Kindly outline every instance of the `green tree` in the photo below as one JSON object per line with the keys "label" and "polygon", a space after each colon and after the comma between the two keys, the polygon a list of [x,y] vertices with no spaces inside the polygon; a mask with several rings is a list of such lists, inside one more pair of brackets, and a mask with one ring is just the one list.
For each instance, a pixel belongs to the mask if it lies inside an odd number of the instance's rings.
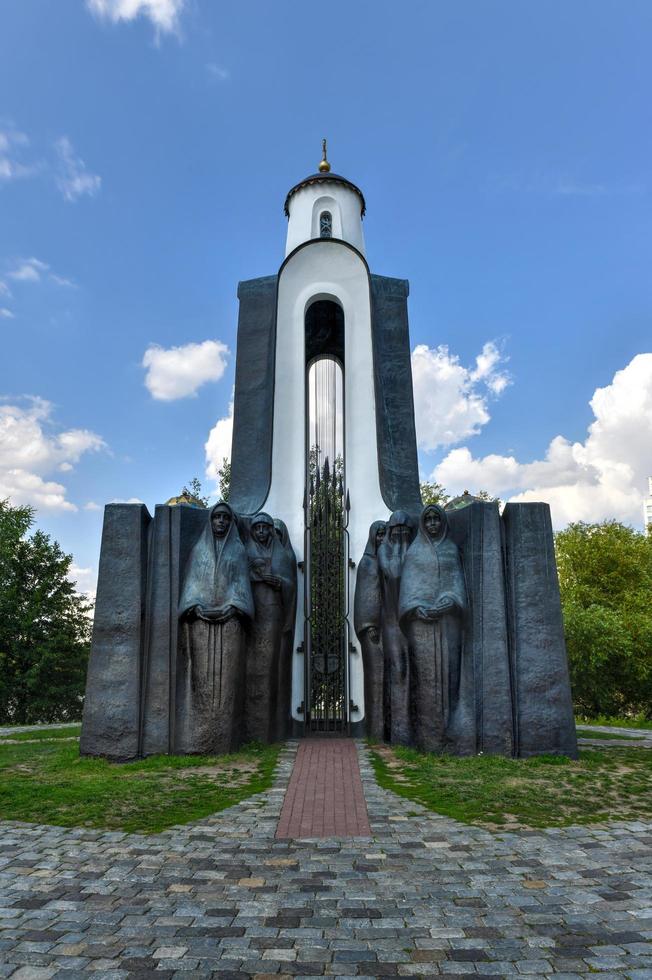
{"label": "green tree", "polygon": [[425,481],[420,483],[420,489],[421,499],[424,506],[432,504],[439,504],[443,506],[447,503],[450,497],[445,488],[437,482],[431,482]]}
{"label": "green tree", "polygon": [[652,540],[615,521],[607,521],[599,524],[575,523],[557,533],[555,542],[573,695],[578,708],[589,715],[652,713]]}
{"label": "green tree", "polygon": [[91,622],[89,615],[92,607],[85,597],[78,594],[68,575],[72,561],[51,538],[40,530],[27,536],[34,522],[34,510],[29,507],[16,507],[0,500],[0,723],[24,723],[74,720],[80,717],[90,642]]}
{"label": "green tree", "polygon": [[204,507],[208,507],[209,497],[202,495],[202,486],[200,481],[196,476],[191,479],[188,485],[184,485],[180,492],[180,496],[192,497],[199,501]]}
{"label": "green tree", "polygon": [[220,495],[223,501],[228,502],[230,494],[231,478],[231,462],[228,458],[224,457],[221,466],[218,470],[218,476]]}

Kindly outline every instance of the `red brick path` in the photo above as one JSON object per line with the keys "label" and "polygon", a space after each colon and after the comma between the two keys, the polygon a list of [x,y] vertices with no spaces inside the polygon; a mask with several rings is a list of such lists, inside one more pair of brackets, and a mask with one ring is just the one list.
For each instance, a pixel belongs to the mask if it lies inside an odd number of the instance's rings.
{"label": "red brick path", "polygon": [[348,836],[370,836],[371,832],[360,774],[356,748],[352,739],[324,738],[305,739],[300,743],[285,798],[276,833],[277,838]]}

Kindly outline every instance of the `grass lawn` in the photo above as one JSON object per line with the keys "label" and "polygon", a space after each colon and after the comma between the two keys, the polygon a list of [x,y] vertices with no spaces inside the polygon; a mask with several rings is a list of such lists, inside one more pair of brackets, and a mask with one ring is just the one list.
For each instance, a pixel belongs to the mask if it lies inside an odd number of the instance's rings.
{"label": "grass lawn", "polygon": [[631,743],[635,743],[639,739],[643,739],[645,736],[635,735],[624,735],[613,733],[599,732],[577,726],[577,733],[578,737],[589,738],[599,740],[619,740]]}
{"label": "grass lawn", "polygon": [[183,757],[156,756],[133,763],[117,764],[98,759],[80,758],[78,742],[43,741],[38,744],[0,744],[0,819],[147,833],[156,833],[171,826],[203,818],[268,788],[272,783],[280,746],[248,746],[234,755],[214,757],[187,756]]}
{"label": "grass lawn", "polygon": [[20,731],[8,734],[0,735],[0,745],[5,741],[32,741],[53,740],[68,739],[74,737],[79,737],[81,732],[81,724],[74,724],[61,728],[52,728],[21,732]]}
{"label": "grass lawn", "polygon": [[421,754],[411,749],[371,745],[372,759],[379,784],[403,797],[419,802],[431,810],[464,822],[495,829],[540,828],[609,821],[652,818],[652,750],[630,748],[582,751],[578,762],[563,757],[549,756],[520,760],[489,756],[459,758],[450,756]]}

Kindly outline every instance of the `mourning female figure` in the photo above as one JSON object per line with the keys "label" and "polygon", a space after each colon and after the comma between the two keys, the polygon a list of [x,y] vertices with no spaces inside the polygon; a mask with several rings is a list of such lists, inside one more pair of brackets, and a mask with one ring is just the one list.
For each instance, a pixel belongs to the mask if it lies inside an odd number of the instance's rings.
{"label": "mourning female figure", "polygon": [[224,502],[211,508],[206,526],[191,552],[183,580],[179,607],[180,625],[180,649],[177,673],[176,722],[176,747],[179,752],[209,754],[230,752],[242,741],[245,674],[244,624],[253,617],[254,608],[246,553],[238,533],[234,511]]}
{"label": "mourning female figure", "polygon": [[296,586],[291,573],[287,553],[275,532],[274,523],[270,516],[261,512],[252,519],[249,539],[247,543],[247,554],[255,611],[255,615],[248,643],[247,669],[246,725],[248,739],[267,743],[277,738],[277,701],[283,639],[289,628],[295,600]]}
{"label": "mourning female figure", "polygon": [[274,518],[274,526],[277,538],[282,548],[282,557],[283,563],[282,578],[291,585],[286,596],[284,630],[280,649],[277,692],[276,731],[276,740],[283,740],[289,735],[291,722],[292,664],[297,598],[297,563],[287,527],[282,520]]}
{"label": "mourning female figure", "polygon": [[363,662],[366,727],[367,734],[374,739],[383,740],[385,736],[383,700],[384,666],[381,641],[382,615],[381,589],[378,562],[378,549],[385,536],[386,522],[377,521],[371,524],[368,543],[357,570],[354,604],[354,628],[361,645]]}
{"label": "mourning female figure", "polygon": [[399,615],[401,626],[409,639],[410,695],[415,745],[423,751],[441,751],[446,747],[448,726],[459,696],[463,632],[462,615],[467,607],[467,596],[463,571],[458,549],[448,536],[448,525],[445,511],[437,505],[429,505],[422,511],[418,533],[405,558],[400,590]]}
{"label": "mourning female figure", "polygon": [[412,745],[409,706],[409,669],[407,640],[399,625],[399,597],[404,560],[413,538],[412,521],[405,511],[396,511],[390,516],[385,537],[378,550],[378,560],[382,602],[382,642],[384,657],[384,701],[385,739],[395,744]]}

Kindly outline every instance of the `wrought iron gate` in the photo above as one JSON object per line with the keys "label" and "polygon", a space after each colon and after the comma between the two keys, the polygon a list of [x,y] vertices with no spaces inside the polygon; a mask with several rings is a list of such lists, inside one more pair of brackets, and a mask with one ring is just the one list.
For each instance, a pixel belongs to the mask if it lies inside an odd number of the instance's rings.
{"label": "wrought iron gate", "polygon": [[317,454],[312,462],[304,504],[306,533],[305,598],[305,726],[308,733],[342,733],[348,731],[348,653],[349,643],[347,613],[348,594],[347,529],[350,506],[348,495],[344,498],[342,467],[338,459],[331,468],[328,457],[320,467]]}

